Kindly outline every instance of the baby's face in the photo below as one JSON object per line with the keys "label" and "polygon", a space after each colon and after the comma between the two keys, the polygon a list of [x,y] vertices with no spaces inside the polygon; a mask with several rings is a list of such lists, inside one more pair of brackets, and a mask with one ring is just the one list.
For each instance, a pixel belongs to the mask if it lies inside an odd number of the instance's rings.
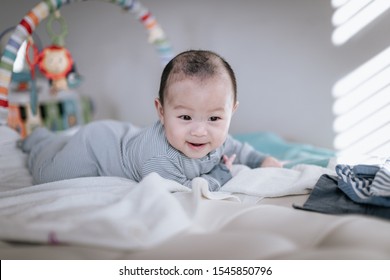
{"label": "baby's face", "polygon": [[202,158],[223,144],[227,137],[232,115],[238,104],[234,104],[232,87],[230,79],[227,75],[222,75],[200,81],[198,78],[189,78],[173,82],[168,86],[163,107],[157,98],[156,102],[156,106],[160,119],[164,126],[167,139],[172,146],[190,158]]}

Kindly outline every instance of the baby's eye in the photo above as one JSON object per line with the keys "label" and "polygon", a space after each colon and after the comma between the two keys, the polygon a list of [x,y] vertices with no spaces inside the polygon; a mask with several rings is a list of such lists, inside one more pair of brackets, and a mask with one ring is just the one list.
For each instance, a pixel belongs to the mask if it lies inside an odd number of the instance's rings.
{"label": "baby's eye", "polygon": [[213,116],[209,118],[209,121],[214,122],[219,120],[222,118],[215,116]]}
{"label": "baby's eye", "polygon": [[183,115],[178,117],[181,119],[187,121],[191,120],[191,117],[188,115]]}

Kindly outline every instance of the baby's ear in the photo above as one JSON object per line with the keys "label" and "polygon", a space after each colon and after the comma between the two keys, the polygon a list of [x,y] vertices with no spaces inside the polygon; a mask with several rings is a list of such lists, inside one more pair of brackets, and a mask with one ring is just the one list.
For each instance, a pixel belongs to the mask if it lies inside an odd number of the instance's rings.
{"label": "baby's ear", "polygon": [[161,103],[159,98],[156,98],[154,102],[157,113],[160,120],[163,125],[164,123],[164,116],[163,107]]}
{"label": "baby's ear", "polygon": [[239,103],[237,100],[233,107],[233,113],[236,111],[239,105]]}

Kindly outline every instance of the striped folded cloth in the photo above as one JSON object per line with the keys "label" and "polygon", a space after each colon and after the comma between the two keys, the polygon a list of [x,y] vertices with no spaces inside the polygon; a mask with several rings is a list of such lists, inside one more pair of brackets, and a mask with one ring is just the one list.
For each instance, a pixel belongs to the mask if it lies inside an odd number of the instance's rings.
{"label": "striped folded cloth", "polygon": [[339,178],[338,183],[338,187],[355,202],[386,206],[390,206],[390,159],[389,157],[383,165],[356,165],[354,166],[343,164],[336,165],[335,169]]}
{"label": "striped folded cloth", "polygon": [[380,169],[376,174],[372,183],[371,187],[371,191],[373,195],[380,196],[390,196],[390,159],[389,157]]}

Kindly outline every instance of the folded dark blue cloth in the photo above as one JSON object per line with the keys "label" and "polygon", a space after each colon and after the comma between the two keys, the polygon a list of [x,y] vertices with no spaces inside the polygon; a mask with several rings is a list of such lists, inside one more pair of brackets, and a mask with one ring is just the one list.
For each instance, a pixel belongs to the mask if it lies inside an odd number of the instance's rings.
{"label": "folded dark blue cloth", "polygon": [[352,200],[339,188],[338,183],[339,180],[337,176],[322,175],[317,182],[307,200],[302,206],[293,204],[293,207],[297,209],[319,212],[329,214],[360,214],[379,217],[381,218],[390,219],[390,207],[380,206],[369,204],[357,203]]}

